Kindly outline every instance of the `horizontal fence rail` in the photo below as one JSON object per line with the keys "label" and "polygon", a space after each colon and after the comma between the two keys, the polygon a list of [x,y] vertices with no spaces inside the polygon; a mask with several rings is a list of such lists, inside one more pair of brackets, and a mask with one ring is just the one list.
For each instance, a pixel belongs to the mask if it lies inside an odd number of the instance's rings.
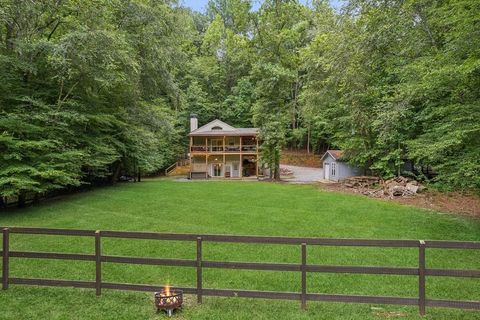
{"label": "horizontal fence rail", "polygon": [[[425,249],[429,248],[444,249],[480,249],[480,242],[469,241],[419,240],[332,239],[320,238],[276,237],[196,234],[84,230],[16,227],[0,227],[3,235],[1,257],[2,255],[2,289],[6,290],[12,284],[95,289],[97,297],[101,295],[102,289],[126,290],[151,292],[161,290],[164,286],[102,282],[102,263],[110,263],[189,267],[196,268],[196,287],[192,288],[175,287],[187,293],[197,295],[197,301],[201,304],[203,296],[237,297],[294,300],[300,301],[301,307],[305,310],[307,301],[379,304],[410,305],[418,306],[421,315],[425,314],[426,307],[443,307],[480,310],[480,301],[466,301],[431,299],[426,298],[426,277],[453,277],[480,278],[480,270],[442,269],[426,267]],[[417,276],[418,278],[419,297],[398,297],[311,293],[307,291],[307,273],[330,273]],[[406,248],[418,248],[418,267],[335,266],[307,264],[307,250],[308,246],[361,247]],[[257,270],[301,272],[301,292],[283,292],[203,288],[203,268]],[[299,245],[301,260],[296,263],[271,263],[220,261],[209,261],[203,259],[202,245],[205,241],[231,243]],[[172,259],[103,255],[101,249],[101,238],[191,241],[196,243],[196,259]],[[67,260],[95,262],[95,281],[25,278],[11,277],[9,273],[10,258]],[[33,235],[94,237],[95,241],[94,254],[17,251],[10,251],[10,234],[28,234]]]}

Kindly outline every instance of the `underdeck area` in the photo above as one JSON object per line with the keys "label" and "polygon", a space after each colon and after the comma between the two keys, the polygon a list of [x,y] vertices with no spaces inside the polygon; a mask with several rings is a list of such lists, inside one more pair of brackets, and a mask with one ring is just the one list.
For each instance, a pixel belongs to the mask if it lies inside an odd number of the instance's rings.
{"label": "underdeck area", "polygon": [[191,157],[191,169],[190,178],[194,179],[217,178],[225,178],[238,179],[246,177],[257,177],[259,173],[258,162],[258,155],[229,155],[225,154],[219,155],[205,155],[195,155]]}

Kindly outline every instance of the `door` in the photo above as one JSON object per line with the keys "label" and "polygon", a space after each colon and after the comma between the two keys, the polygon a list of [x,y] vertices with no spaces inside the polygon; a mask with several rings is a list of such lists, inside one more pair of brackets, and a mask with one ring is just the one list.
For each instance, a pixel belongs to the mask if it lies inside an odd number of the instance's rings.
{"label": "door", "polygon": [[325,180],[329,180],[330,176],[330,164],[328,163],[324,163],[324,174]]}
{"label": "door", "polygon": [[232,175],[230,176],[235,177],[239,177],[239,171],[240,173],[239,166],[239,162],[232,162]]}
{"label": "door", "polygon": [[212,164],[212,177],[222,177],[223,175],[222,169],[223,165],[220,163],[216,163]]}

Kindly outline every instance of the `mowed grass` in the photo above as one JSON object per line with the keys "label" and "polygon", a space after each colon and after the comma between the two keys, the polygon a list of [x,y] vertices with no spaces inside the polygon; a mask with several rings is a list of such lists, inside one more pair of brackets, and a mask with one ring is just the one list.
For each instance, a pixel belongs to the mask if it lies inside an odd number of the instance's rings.
{"label": "mowed grass", "polygon": [[[219,234],[388,239],[439,239],[480,241],[480,222],[475,220],[408,207],[358,196],[321,191],[314,186],[306,186],[251,182],[180,182],[169,180],[152,180],[140,183],[123,184],[70,196],[31,208],[0,213],[0,226],[35,226],[39,227]],[[159,319],[166,316],[154,312],[152,294],[103,290],[102,297],[95,297],[94,290],[19,286],[13,285],[9,290],[0,292],[0,319]],[[197,305],[195,296],[187,296],[184,310],[174,316],[179,319],[420,319],[416,307],[308,302],[308,310],[302,311],[297,301],[205,297],[203,305]],[[418,293],[417,277],[412,276],[318,274],[308,273],[308,292],[346,294],[359,294],[415,297]],[[418,249],[351,248],[313,247],[308,246],[308,263],[331,265],[355,265],[416,267],[418,263]],[[204,287],[298,292],[300,288],[300,273],[236,270],[204,269]],[[136,283],[158,285],[168,283],[179,286],[195,286],[195,269],[105,263],[103,267],[103,280],[110,282]],[[300,248],[296,246],[204,243],[204,258],[210,260],[292,263],[300,263]],[[195,259],[196,250],[193,242],[103,239],[103,254],[171,258]],[[30,277],[93,280],[95,275],[94,263],[11,258],[11,277]],[[93,253],[94,243],[93,238],[23,235],[11,235],[11,250]],[[427,298],[480,300],[480,279],[439,278],[429,277],[427,283]],[[427,267],[480,269],[480,251],[427,249]],[[428,308],[426,319],[480,319],[480,311]]]}

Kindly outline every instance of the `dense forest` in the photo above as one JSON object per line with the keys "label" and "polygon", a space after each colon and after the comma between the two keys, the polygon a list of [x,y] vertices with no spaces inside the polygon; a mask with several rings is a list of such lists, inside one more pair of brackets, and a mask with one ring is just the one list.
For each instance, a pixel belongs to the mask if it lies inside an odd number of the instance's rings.
{"label": "dense forest", "polygon": [[[258,10],[253,10],[251,0],[211,0],[205,13],[194,12],[174,0],[0,0],[0,198],[17,197],[22,202],[26,195],[40,195],[59,189],[116,181],[121,174],[155,173],[169,165],[186,151],[189,115],[196,112],[201,124],[219,118],[235,126],[260,128],[262,143],[262,161],[274,169],[278,167],[281,151],[286,145],[321,153],[326,147],[343,149],[349,161],[367,168],[369,173],[387,176],[410,173],[444,188],[480,189],[480,0],[349,0],[340,11],[332,9],[326,1],[312,1],[306,6],[294,0],[265,0]],[[415,164],[413,172],[401,172],[405,161]],[[435,174],[425,175],[426,170]]]}

